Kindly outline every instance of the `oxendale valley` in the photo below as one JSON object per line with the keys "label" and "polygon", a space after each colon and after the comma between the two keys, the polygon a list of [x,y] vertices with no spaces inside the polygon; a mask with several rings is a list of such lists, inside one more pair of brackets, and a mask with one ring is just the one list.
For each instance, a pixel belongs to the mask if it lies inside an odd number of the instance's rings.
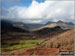
{"label": "oxendale valley", "polygon": [[[75,21],[74,16],[74,1],[57,1],[37,0],[10,0],[12,1],[8,0],[3,0],[1,1],[0,2],[2,3],[1,12],[2,12],[0,16],[2,18],[0,19],[1,25],[1,48],[0,46],[1,51],[0,55],[7,55],[9,56],[14,55],[12,56],[18,55],[16,56],[20,55],[24,55],[23,56],[27,55],[32,56],[37,56],[35,55],[39,56],[46,55],[44,56],[51,55],[66,55],[61,53],[66,52],[74,52],[74,32],[75,28],[74,26],[75,24],[74,19]],[[68,55],[74,55],[74,53],[70,54],[65,54]]]}

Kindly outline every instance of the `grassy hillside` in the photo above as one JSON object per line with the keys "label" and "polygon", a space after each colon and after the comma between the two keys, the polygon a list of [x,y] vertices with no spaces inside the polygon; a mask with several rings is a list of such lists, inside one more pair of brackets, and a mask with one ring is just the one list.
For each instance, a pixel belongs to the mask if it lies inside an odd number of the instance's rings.
{"label": "grassy hillside", "polygon": [[74,29],[70,30],[68,30],[68,31],[61,34],[57,36],[55,36],[52,38],[42,43],[41,46],[47,47],[50,48],[58,48],[68,50],[74,50]]}

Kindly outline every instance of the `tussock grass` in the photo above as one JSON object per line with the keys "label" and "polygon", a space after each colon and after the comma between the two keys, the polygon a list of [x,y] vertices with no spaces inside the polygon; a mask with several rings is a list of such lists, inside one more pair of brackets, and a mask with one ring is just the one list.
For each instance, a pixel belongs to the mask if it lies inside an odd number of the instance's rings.
{"label": "tussock grass", "polygon": [[55,36],[52,38],[48,40],[41,44],[41,46],[47,47],[50,48],[58,48],[66,50],[74,50],[74,29],[70,30],[69,30],[57,36]]}

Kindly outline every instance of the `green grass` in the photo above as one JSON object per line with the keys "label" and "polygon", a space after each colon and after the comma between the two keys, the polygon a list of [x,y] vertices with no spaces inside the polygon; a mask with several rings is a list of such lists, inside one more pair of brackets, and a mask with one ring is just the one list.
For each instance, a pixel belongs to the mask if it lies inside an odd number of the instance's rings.
{"label": "green grass", "polygon": [[39,43],[45,40],[43,39],[39,39],[41,40],[28,40],[20,41],[20,43]]}
{"label": "green grass", "polygon": [[3,52],[7,52],[19,49],[28,47],[37,46],[37,43],[39,43],[45,40],[46,39],[42,39],[38,40],[22,40],[17,43],[19,44],[7,45],[9,44],[1,45],[2,46],[2,50]]}

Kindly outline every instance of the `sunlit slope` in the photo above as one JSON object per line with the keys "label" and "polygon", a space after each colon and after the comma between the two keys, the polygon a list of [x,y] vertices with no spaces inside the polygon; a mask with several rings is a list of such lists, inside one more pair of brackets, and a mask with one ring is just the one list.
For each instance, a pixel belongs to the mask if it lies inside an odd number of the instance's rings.
{"label": "sunlit slope", "polygon": [[58,26],[59,26],[64,30],[69,29],[73,29],[74,27],[75,26],[70,24],[64,23],[60,23],[54,22],[56,23],[52,23],[45,25],[42,27],[34,29],[31,29],[34,31],[39,30],[45,28],[52,28]]}
{"label": "sunlit slope", "polygon": [[55,23],[54,24],[50,24],[40,27],[41,28],[32,29],[32,31],[36,31],[44,28],[52,28],[57,26]]}

